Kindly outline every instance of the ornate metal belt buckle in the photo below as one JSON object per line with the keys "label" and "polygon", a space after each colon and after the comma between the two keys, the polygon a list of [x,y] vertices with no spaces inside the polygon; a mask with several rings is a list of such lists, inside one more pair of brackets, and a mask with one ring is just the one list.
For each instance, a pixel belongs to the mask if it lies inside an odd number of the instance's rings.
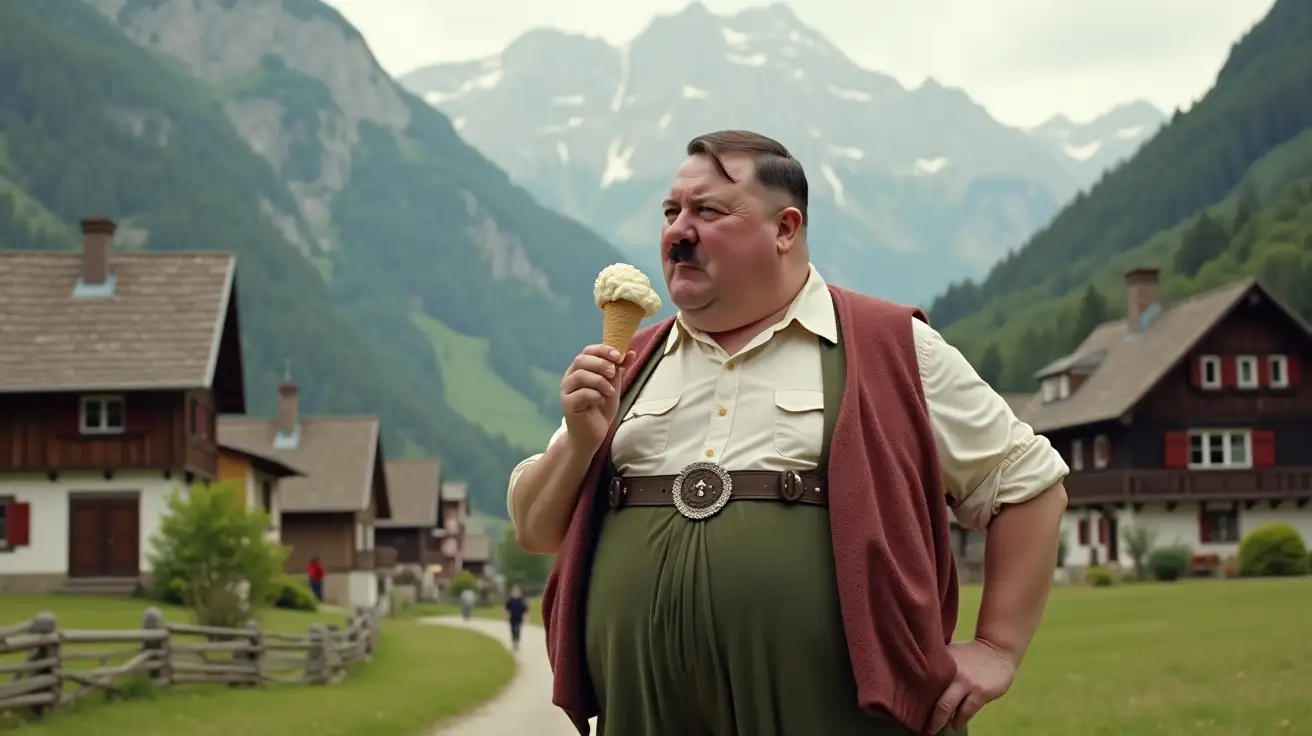
{"label": "ornate metal belt buckle", "polygon": [[728,472],[716,463],[702,461],[692,463],[682,469],[675,479],[672,488],[673,503],[681,515],[693,520],[702,520],[717,514],[730,500],[732,488],[732,480]]}

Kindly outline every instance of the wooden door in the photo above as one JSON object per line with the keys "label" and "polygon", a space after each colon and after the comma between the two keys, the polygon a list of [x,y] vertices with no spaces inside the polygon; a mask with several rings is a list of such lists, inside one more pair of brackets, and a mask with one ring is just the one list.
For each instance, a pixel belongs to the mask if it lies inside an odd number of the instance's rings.
{"label": "wooden door", "polygon": [[71,497],[69,507],[69,576],[76,578],[103,577],[136,577],[139,573],[139,499],[134,496]]}

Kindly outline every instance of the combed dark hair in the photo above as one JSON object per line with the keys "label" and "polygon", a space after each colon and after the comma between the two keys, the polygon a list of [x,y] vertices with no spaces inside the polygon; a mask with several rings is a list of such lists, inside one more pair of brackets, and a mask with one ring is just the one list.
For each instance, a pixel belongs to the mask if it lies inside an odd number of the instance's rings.
{"label": "combed dark hair", "polygon": [[694,137],[686,146],[686,155],[705,155],[713,161],[720,174],[732,181],[739,183],[727,171],[721,157],[728,154],[741,154],[753,157],[756,179],[764,188],[788,194],[794,205],[801,213],[803,226],[808,223],[808,183],[803,167],[782,144],[762,134],[743,130],[724,130]]}

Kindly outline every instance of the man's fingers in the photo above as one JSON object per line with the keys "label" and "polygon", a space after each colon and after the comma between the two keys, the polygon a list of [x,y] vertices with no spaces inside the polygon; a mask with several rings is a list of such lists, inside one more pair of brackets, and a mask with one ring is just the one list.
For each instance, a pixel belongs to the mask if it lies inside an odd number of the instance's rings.
{"label": "man's fingers", "polygon": [[594,356],[615,364],[620,363],[624,356],[619,353],[615,348],[604,345],[590,345],[582,350],[579,357],[586,356]]}
{"label": "man's fingers", "polygon": [[590,388],[603,396],[609,396],[614,394],[616,390],[615,386],[611,380],[596,373],[584,370],[569,373],[562,381],[562,394],[566,396],[577,391]]}
{"label": "man's fingers", "polygon": [[984,704],[983,700],[973,694],[966,697],[957,708],[956,715],[952,718],[951,725],[952,729],[956,730],[960,730],[966,727],[967,723],[980,711]]}
{"label": "man's fingers", "polygon": [[597,374],[607,378],[613,377],[619,370],[616,364],[604,358],[585,354],[578,355],[566,372],[566,376],[580,372],[588,372]]}
{"label": "man's fingers", "polygon": [[603,407],[606,399],[595,389],[583,388],[564,395],[562,401],[564,411],[568,414],[580,414],[590,409]]}
{"label": "man's fingers", "polygon": [[962,702],[966,698],[968,691],[965,685],[955,679],[944,692],[938,701],[931,717],[929,730],[929,734],[938,734],[947,727]]}

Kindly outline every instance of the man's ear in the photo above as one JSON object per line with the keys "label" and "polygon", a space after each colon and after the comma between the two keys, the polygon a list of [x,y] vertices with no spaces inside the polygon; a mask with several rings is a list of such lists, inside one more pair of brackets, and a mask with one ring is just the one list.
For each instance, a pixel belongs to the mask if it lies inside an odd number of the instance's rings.
{"label": "man's ear", "polygon": [[776,248],[780,254],[787,254],[793,250],[801,236],[803,218],[800,210],[795,207],[785,207],[776,217]]}

